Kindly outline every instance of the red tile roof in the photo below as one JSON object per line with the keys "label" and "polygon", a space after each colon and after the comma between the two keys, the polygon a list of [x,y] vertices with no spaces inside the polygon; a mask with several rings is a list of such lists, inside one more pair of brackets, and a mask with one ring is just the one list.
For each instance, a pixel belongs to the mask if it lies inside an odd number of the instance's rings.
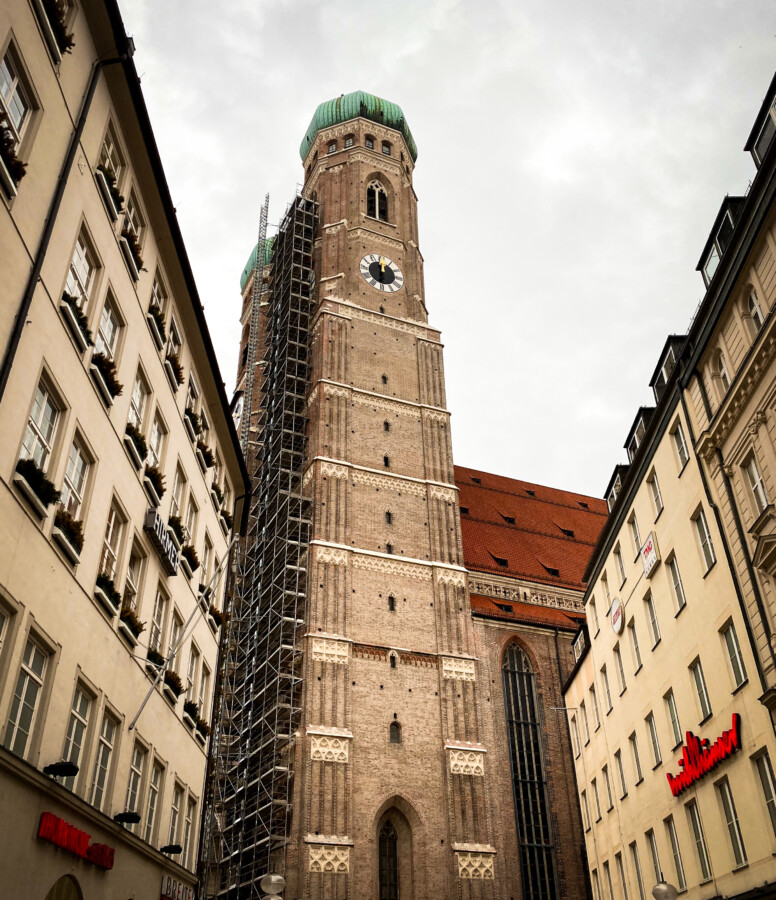
{"label": "red tile roof", "polygon": [[584,589],[583,573],[607,516],[606,502],[600,499],[466,468],[455,465],[455,479],[459,490],[464,558],[465,565],[469,569],[580,591]]}
{"label": "red tile roof", "polygon": [[477,595],[471,595],[470,600],[472,614],[479,617],[531,624],[545,625],[551,627],[574,632],[585,619],[584,614],[579,614],[551,607],[546,607],[529,603],[488,598]]}

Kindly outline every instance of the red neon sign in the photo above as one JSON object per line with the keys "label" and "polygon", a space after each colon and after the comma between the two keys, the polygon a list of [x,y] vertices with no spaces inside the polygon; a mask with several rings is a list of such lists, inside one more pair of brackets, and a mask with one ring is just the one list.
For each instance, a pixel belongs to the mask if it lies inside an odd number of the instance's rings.
{"label": "red neon sign", "polygon": [[741,746],[741,718],[739,714],[733,713],[731,728],[723,733],[712,745],[708,739],[699,738],[691,732],[687,732],[682,757],[678,763],[682,770],[677,776],[666,774],[673,796],[676,797],[723,761],[733,755]]}
{"label": "red neon sign", "polygon": [[48,842],[89,862],[103,869],[113,869],[115,849],[107,845],[96,843],[90,843],[91,836],[49,812],[42,812],[37,838]]}

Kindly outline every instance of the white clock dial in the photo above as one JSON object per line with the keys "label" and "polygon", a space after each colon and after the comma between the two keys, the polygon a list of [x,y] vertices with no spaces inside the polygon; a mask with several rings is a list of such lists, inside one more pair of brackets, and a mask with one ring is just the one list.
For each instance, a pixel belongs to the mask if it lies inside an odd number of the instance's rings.
{"label": "white clock dial", "polygon": [[398,266],[389,259],[379,254],[367,254],[360,262],[360,271],[362,276],[372,287],[383,292],[394,292],[399,290],[403,287],[404,277]]}

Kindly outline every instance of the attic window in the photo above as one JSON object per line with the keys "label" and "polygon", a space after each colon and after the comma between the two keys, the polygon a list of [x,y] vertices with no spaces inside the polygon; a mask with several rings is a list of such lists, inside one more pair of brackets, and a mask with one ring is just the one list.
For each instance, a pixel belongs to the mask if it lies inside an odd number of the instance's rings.
{"label": "attic window", "polygon": [[654,383],[653,390],[656,400],[659,400],[663,393],[667,383],[675,367],[676,363],[675,355],[673,346],[670,346],[663,361],[660,369]]}
{"label": "attic window", "polygon": [[562,533],[566,536],[574,538],[575,534],[574,530],[572,529],[565,528],[561,526],[558,526]]}
{"label": "attic window", "polygon": [[578,503],[582,508],[589,509],[589,504],[586,502],[581,501],[577,501]]}
{"label": "attic window", "polygon": [[500,514],[506,523],[514,525],[515,523],[515,519],[513,516],[509,516],[502,514]]}
{"label": "attic window", "polygon": [[461,506],[460,509],[461,514],[467,514],[467,516],[469,512],[469,508],[467,507]]}
{"label": "attic window", "polygon": [[481,479],[477,477],[471,476],[472,483],[473,482],[479,484],[481,484]]}
{"label": "attic window", "polygon": [[703,267],[703,274],[705,285],[708,286],[715,273],[721,258],[728,246],[732,237],[734,227],[731,214],[728,209],[724,214],[722,221],[713,238],[712,244]]}
{"label": "attic window", "polygon": [[535,497],[535,491],[529,489],[525,489],[526,494],[532,497]]}
{"label": "attic window", "polygon": [[504,604],[496,603],[495,605],[502,611],[507,613],[511,613],[514,611],[512,607],[508,605]]}
{"label": "attic window", "polygon": [[556,576],[556,577],[560,575],[559,569],[549,566],[543,563],[539,559],[539,561],[542,566],[547,572],[550,576]]}
{"label": "attic window", "polygon": [[507,559],[499,557],[492,553],[493,552],[488,551],[498,566],[502,567],[507,568],[509,564]]}
{"label": "attic window", "polygon": [[640,416],[637,422],[634,434],[629,443],[627,449],[629,459],[632,463],[642,442],[646,431],[646,428],[643,416]]}
{"label": "attic window", "polygon": [[752,152],[756,163],[759,168],[776,131],[776,125],[774,124],[776,119],[776,100],[774,100],[766,118],[756,141]]}

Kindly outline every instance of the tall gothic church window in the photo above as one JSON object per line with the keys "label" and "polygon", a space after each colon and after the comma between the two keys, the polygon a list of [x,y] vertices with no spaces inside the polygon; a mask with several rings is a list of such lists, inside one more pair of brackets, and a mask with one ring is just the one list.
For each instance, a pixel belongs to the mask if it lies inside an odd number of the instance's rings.
{"label": "tall gothic church window", "polygon": [[399,900],[398,883],[398,838],[396,830],[391,820],[386,820],[380,831],[379,838],[379,868],[380,900]]}
{"label": "tall gothic church window", "polygon": [[558,900],[555,866],[555,854],[551,826],[535,678],[528,657],[516,643],[507,649],[502,674],[510,754],[512,781],[524,898],[528,900]]}
{"label": "tall gothic church window", "polygon": [[386,190],[379,181],[375,180],[368,185],[367,192],[367,215],[373,218],[377,218],[382,221],[388,221],[388,200]]}

